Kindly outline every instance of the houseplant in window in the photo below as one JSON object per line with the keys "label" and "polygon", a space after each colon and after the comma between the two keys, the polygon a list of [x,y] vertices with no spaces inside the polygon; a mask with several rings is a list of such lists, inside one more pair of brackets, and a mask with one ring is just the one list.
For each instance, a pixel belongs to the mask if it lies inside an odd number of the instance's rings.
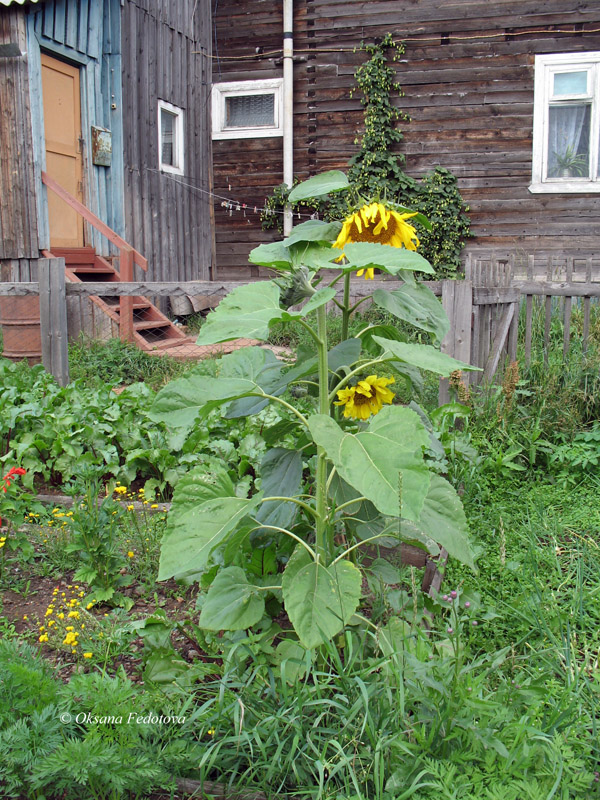
{"label": "houseplant in window", "polygon": [[573,146],[567,145],[562,152],[553,151],[553,156],[555,163],[551,173],[552,176],[564,178],[579,177],[587,176],[588,170],[588,161],[587,154],[578,153]]}
{"label": "houseplant in window", "polygon": [[[399,279],[391,291],[379,287],[372,294],[373,302],[398,319],[428,333],[439,344],[450,326],[439,300],[415,275],[432,275],[432,265],[417,252],[418,239],[412,222],[419,214],[366,198],[361,208],[342,223],[310,220],[295,227],[286,240],[257,247],[250,255],[251,262],[275,271],[275,279],[241,286],[227,295],[201,328],[198,344],[218,343],[242,337],[266,340],[270,326],[281,321],[302,326],[308,333],[313,346],[298,353],[295,365],[287,367],[268,350],[250,346],[222,358],[217,378],[192,373],[165,386],[155,398],[151,417],[178,429],[184,438],[193,438],[196,422],[219,407],[226,419],[262,414],[267,407],[280,408],[280,417],[260,427],[266,448],[250,479],[223,468],[194,468],[178,482],[161,551],[159,579],[198,580],[207,593],[201,596],[200,628],[215,631],[244,629],[260,624],[262,631],[283,608],[293,626],[281,644],[310,653],[335,636],[348,624],[373,624],[360,613],[363,578],[356,554],[365,543],[410,541],[435,555],[443,546],[450,555],[473,567],[473,554],[461,501],[453,488],[425,457],[432,438],[419,413],[395,402],[394,390],[401,381],[418,382],[421,368],[443,377],[470,367],[440,352],[438,346],[409,343],[393,325],[370,326],[332,348],[328,345],[326,303],[337,303],[345,321],[352,310],[349,287],[352,274],[371,280],[375,269]],[[294,188],[290,200],[323,196],[349,187],[345,174],[332,170]],[[273,637],[282,635],[281,629],[273,623]],[[291,390],[300,385],[303,397]]]}

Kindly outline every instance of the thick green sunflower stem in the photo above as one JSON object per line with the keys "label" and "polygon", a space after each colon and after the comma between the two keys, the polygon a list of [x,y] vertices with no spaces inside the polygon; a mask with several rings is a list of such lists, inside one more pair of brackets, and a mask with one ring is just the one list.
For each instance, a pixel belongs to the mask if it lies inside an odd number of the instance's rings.
{"label": "thick green sunflower stem", "polygon": [[342,304],[342,322],[341,341],[347,341],[349,332],[350,306],[350,274],[349,272],[344,275],[343,299]]}
{"label": "thick green sunflower stem", "polygon": [[[316,553],[319,560],[326,565],[332,548],[328,538],[327,509],[327,493],[326,489],[327,471],[326,453],[322,447],[317,446],[317,463],[315,492],[317,517],[316,522]],[[319,413],[329,415],[330,411],[328,387],[327,331],[325,305],[317,308],[317,333],[318,337],[317,348],[319,395]]]}

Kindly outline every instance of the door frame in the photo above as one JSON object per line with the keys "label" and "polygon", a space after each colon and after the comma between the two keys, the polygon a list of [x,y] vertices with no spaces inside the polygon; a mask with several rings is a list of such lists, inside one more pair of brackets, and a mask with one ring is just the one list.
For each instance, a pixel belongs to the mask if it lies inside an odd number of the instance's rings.
{"label": "door frame", "polygon": [[[86,71],[91,58],[75,51],[67,57],[65,48],[45,42],[42,48],[33,27],[33,14],[29,14],[28,22],[27,39],[29,71],[29,85],[33,140],[33,157],[36,176],[36,200],[38,223],[39,250],[50,249],[50,237],[47,194],[47,189],[41,180],[41,172],[46,170],[44,113],[43,109],[41,52],[80,69],[80,108],[82,132],[89,129],[89,124]],[[87,206],[89,202],[88,190],[89,186],[88,173],[87,140],[83,135],[82,164],[83,201]],[[88,238],[84,221],[84,243]]]}
{"label": "door frame", "polygon": [[[44,57],[51,59],[55,62],[61,63],[77,72],[79,95],[78,121],[79,127],[79,140],[75,146],[79,148],[80,164],[80,195],[75,193],[75,198],[87,206],[86,188],[88,183],[87,179],[87,163],[83,133],[84,129],[83,116],[84,112],[83,99],[83,87],[84,73],[80,64],[72,62],[64,58],[57,58],[56,54],[48,52],[44,49],[40,53],[41,74],[44,66],[43,61]],[[81,245],[71,245],[75,247],[89,245],[89,236],[85,220],[80,220]],[[46,139],[45,120],[44,121],[44,135],[43,148],[45,161],[47,146]],[[48,196],[46,196],[46,216],[49,224],[49,207]],[[42,83],[42,106],[44,102],[43,89]]]}

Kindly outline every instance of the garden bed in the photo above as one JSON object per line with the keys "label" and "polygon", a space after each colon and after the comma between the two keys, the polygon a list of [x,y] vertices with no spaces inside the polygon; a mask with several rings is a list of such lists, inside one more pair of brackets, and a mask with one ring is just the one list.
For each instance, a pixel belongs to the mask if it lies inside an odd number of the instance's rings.
{"label": "garden bed", "polygon": [[[441,591],[421,592],[422,571],[397,562],[387,551],[357,547],[353,555],[362,572],[359,610],[330,639],[312,650],[302,647],[277,593],[291,553],[258,548],[260,557],[235,545],[227,556],[243,564],[254,585],[272,591],[259,621],[241,629],[212,629],[199,623],[221,562],[193,576],[161,577],[161,541],[181,510],[178,484],[206,466],[216,474],[225,466],[242,502],[257,494],[272,431],[288,431],[294,413],[266,408],[247,418],[228,418],[213,410],[182,436],[151,416],[155,390],[133,383],[117,396],[109,387],[74,385],[60,390],[42,370],[2,365],[1,434],[6,467],[21,463],[17,517],[28,522],[11,530],[16,549],[4,545],[0,619],[0,737],[2,796],[158,800],[183,797],[202,783],[204,794],[258,800],[264,797],[397,799],[561,797],[570,800],[600,798],[599,701],[600,494],[593,467],[598,461],[598,358],[591,353],[569,362],[534,360],[530,371],[469,397],[462,424],[427,400],[428,383],[419,399],[429,411],[438,446],[427,451],[427,464],[460,491],[477,553],[477,573],[451,556]],[[309,450],[300,473],[309,503],[313,496]],[[308,415],[314,398],[289,394],[284,399]],[[217,373],[218,365],[204,364],[196,375],[203,380]],[[337,528],[335,546],[347,546],[346,531]],[[114,585],[107,585],[97,564],[105,564]],[[406,408],[411,398],[400,393],[395,405]],[[130,713],[146,722],[127,724]],[[298,527],[312,545],[312,531]]]}

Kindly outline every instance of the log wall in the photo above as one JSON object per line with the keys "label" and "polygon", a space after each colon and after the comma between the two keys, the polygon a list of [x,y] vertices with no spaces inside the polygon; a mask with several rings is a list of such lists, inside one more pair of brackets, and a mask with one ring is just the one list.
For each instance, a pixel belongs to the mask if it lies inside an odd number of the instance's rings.
{"label": "log wall", "polygon": [[[363,114],[358,95],[350,98],[355,69],[369,57],[356,49],[362,40],[372,42],[389,32],[406,43],[406,53],[397,65],[397,78],[406,95],[395,102],[412,120],[401,124],[405,137],[399,148],[406,156],[406,172],[417,178],[438,165],[450,169],[459,179],[459,187],[470,208],[473,236],[467,251],[492,250],[515,253],[526,262],[528,253],[591,252],[598,249],[598,217],[600,194],[531,194],[528,190],[531,179],[534,55],[600,50],[600,4],[594,1],[548,0],[544,3],[512,0],[457,0],[452,4],[431,0],[380,0],[368,3],[339,0],[296,0],[294,4],[295,172],[302,179],[325,169],[344,168],[357,148],[354,141],[362,132]],[[281,5],[280,0],[219,0],[215,18],[214,81],[281,76]],[[260,207],[274,186],[282,182],[282,139],[213,141],[216,193]],[[275,238],[275,234],[261,232],[257,217],[223,210],[216,199],[217,263],[220,276],[247,278],[253,273],[246,261],[247,252],[259,242]]]}
{"label": "log wall", "polygon": [[[123,102],[128,115],[124,126],[126,238],[149,259],[148,280],[188,280],[207,279],[211,276],[213,247],[210,194],[212,183],[208,103],[210,95],[211,69],[210,53],[211,43],[209,0],[129,0],[123,5],[122,19]],[[158,133],[158,102],[159,98],[184,110],[184,176],[159,172]]]}

